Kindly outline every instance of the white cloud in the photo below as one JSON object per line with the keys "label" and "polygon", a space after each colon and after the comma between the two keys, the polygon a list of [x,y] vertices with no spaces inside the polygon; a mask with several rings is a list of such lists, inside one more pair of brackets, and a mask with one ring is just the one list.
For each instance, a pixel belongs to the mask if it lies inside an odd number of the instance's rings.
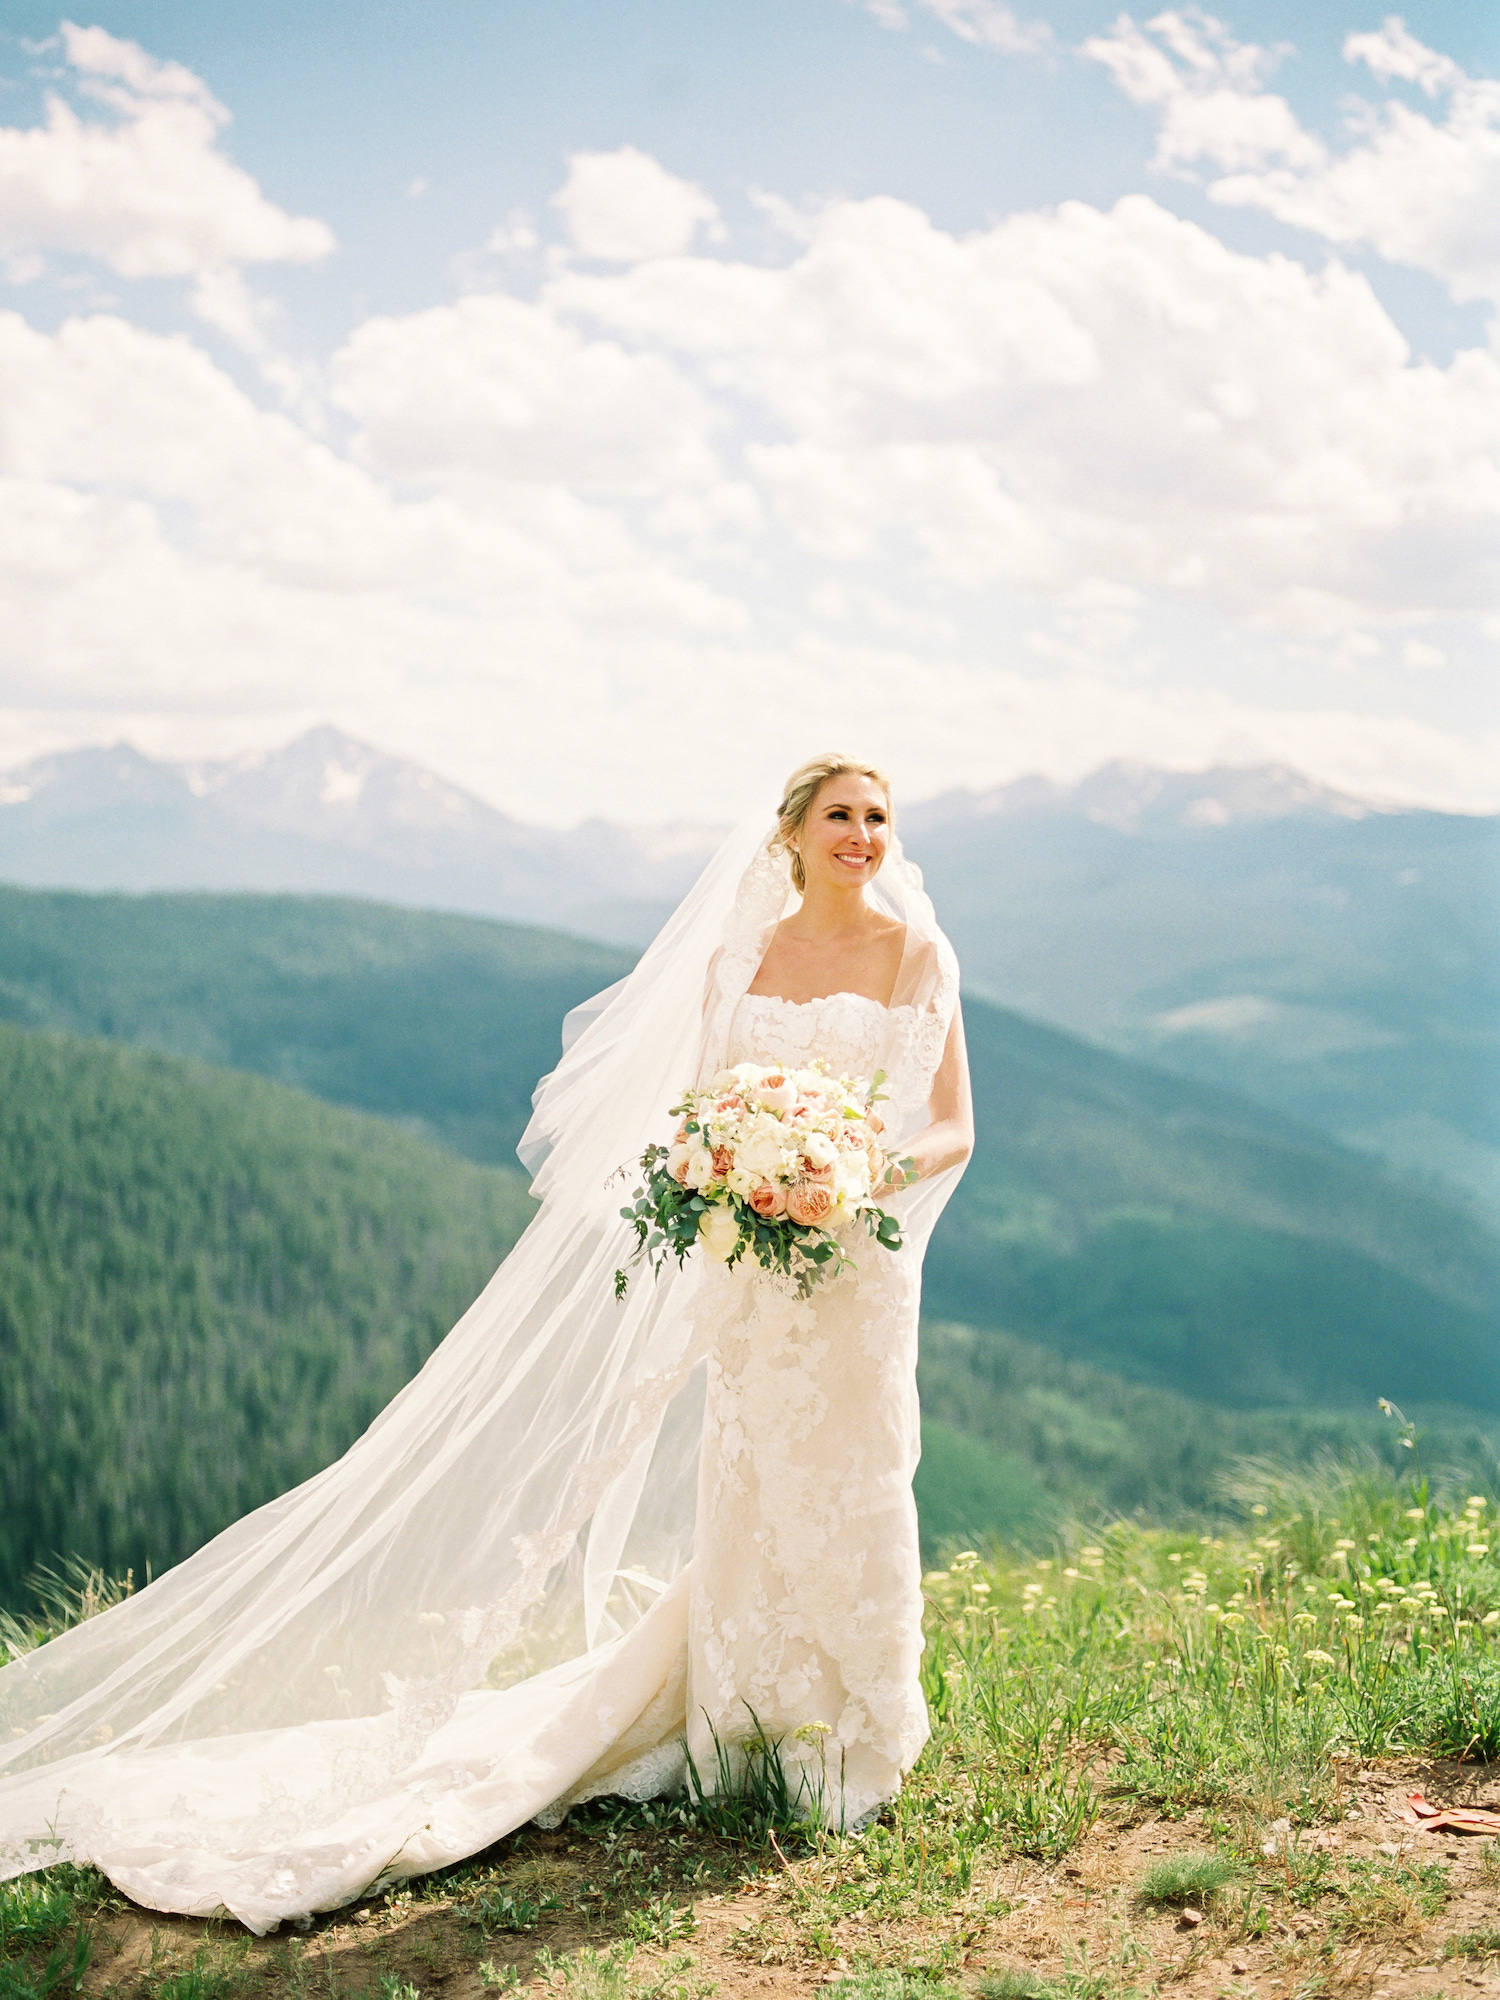
{"label": "white cloud", "polygon": [[674,176],[649,155],[627,145],[611,153],[581,153],[570,156],[568,178],[552,202],[563,214],[576,248],[587,257],[627,264],[686,252],[701,229],[706,229],[712,241],[723,239],[717,206],[700,187]]}
{"label": "white cloud", "polygon": [[714,406],[661,355],[630,352],[613,340],[589,340],[542,308],[491,293],[401,318],[376,318],[362,324],[333,361],[333,399],[360,421],[359,449],[369,462],[398,477],[442,480],[467,475],[512,485],[540,483],[634,493],[711,483],[719,473],[710,439],[721,418]]}
{"label": "white cloud", "polygon": [[[959,38],[974,45],[1009,54],[1033,53],[1049,48],[1054,40],[1050,26],[1044,21],[1023,21],[1001,0],[913,0],[916,7],[933,16]],[[898,0],[863,0],[864,9],[883,27],[896,33],[911,27],[911,12]],[[923,50],[932,59],[942,60],[937,50]]]}
{"label": "white cloud", "polygon": [[1500,519],[1500,362],[1485,350],[1461,354],[1447,370],[1411,363],[1405,344],[1364,279],[1335,266],[1315,275],[1287,258],[1245,256],[1141,196],[1103,213],[1077,202],[955,239],[911,207],[885,199],[829,206],[816,220],[807,248],[780,270],[697,259],[647,266],[616,276],[562,275],[545,294],[553,310],[593,316],[628,342],[698,356],[705,378],[758,405],[783,435],[750,446],[746,463],[805,547],[827,559],[895,561],[914,549],[920,572],[974,589],[994,581],[1045,593],[1095,578],[1132,588],[1169,589],[1264,628],[1315,633],[1483,607],[1493,589],[1493,542]]}
{"label": "white cloud", "polygon": [[1194,8],[1160,13],[1142,29],[1127,15],[1120,16],[1109,34],[1086,38],[1080,52],[1105,66],[1131,101],[1157,110],[1160,122],[1155,167],[1173,172],[1207,157],[1223,168],[1262,164],[1278,157],[1303,165],[1318,164],[1324,156],[1320,143],[1304,132],[1286,99],[1266,93],[1262,84],[1285,52],[1236,42],[1222,23]]}
{"label": "white cloud", "polygon": [[[1485,349],[1418,365],[1366,281],[1342,268],[1240,253],[1144,197],[1017,215],[960,237],[889,197],[789,208],[779,266],[702,253],[718,218],[708,196],[631,149],[575,158],[559,202],[590,270],[564,252],[542,266],[530,218],[512,213],[491,246],[551,274],[535,299],[495,289],[358,325],[319,374],[350,431],[335,449],[314,410],[264,411],[196,346],[100,313],[47,333],[0,314],[0,580],[7,606],[5,703],[53,744],[69,708],[96,739],[112,711],[151,746],[191,752],[268,740],[324,715],[436,762],[517,811],[566,820],[586,810],[703,817],[683,787],[708,742],[744,743],[747,708],[778,718],[742,756],[712,810],[730,811],[814,743],[858,733],[918,791],[1045,768],[1066,776],[1122,752],[1180,763],[1262,753],[1343,783],[1472,803],[1495,799],[1491,741],[1404,712],[1465,684],[1490,605],[1500,492],[1500,358]],[[1120,43],[1150,90],[1151,60],[1208,79],[1174,126],[1177,164],[1191,163],[1201,106],[1220,90],[1252,107],[1232,145],[1250,148],[1270,56],[1238,49],[1202,19],[1173,15]],[[105,36],[73,56],[127,125],[157,104],[204,110],[197,80]],[[248,347],[267,341],[266,316],[222,242],[191,265],[199,312]],[[1274,159],[1313,171],[1296,135],[1269,127]],[[181,161],[166,148],[156,197],[165,212]],[[1366,64],[1421,62],[1389,37]],[[554,783],[564,744],[572,789],[560,805]]]}
{"label": "white cloud", "polygon": [[13,259],[58,252],[96,258],[123,278],[213,274],[245,262],[313,262],[333,249],[333,234],[316,218],[290,216],[263,196],[255,180],[221,153],[217,140],[229,116],[197,78],[176,63],[159,63],[133,43],[65,22],[62,31],[66,55],[82,94],[107,108],[113,118],[82,117],[58,95],[49,96],[45,125],[30,129],[0,127],[0,249]]}
{"label": "white cloud", "polygon": [[1343,54],[1381,80],[1414,83],[1431,99],[1448,98],[1447,115],[1440,123],[1394,96],[1378,107],[1361,107],[1349,119],[1350,144],[1339,154],[1304,129],[1285,100],[1264,90],[1263,81],[1281,52],[1235,42],[1221,23],[1193,9],[1159,15],[1143,27],[1123,15],[1109,34],[1085,41],[1082,52],[1105,65],[1131,100],[1154,110],[1159,120],[1157,167],[1184,172],[1205,161],[1227,171],[1207,187],[1211,198],[1225,205],[1261,208],[1282,221],[1340,244],[1369,244],[1384,258],[1427,271],[1446,282],[1457,299],[1500,297],[1500,81],[1469,78],[1455,62],[1417,42],[1394,16],[1379,31],[1347,37]]}
{"label": "white cloud", "polygon": [[738,632],[745,620],[738,604],[640,544],[621,521],[558,490],[506,515],[441,494],[411,499],[317,441],[288,416],[261,411],[189,341],[145,333],[111,317],[70,322],[50,336],[0,313],[0,379],[5,385],[0,441],[0,569],[6,605],[9,698],[96,708],[123,698],[130,707],[289,711],[307,700],[346,705],[424,680],[478,677],[491,690],[568,662],[572,690],[599,645]]}
{"label": "white cloud", "polygon": [[1051,28],[1042,21],[1021,22],[1011,8],[995,0],[918,0],[918,4],[964,41],[1006,53],[1033,53],[1050,45],[1052,38]]}

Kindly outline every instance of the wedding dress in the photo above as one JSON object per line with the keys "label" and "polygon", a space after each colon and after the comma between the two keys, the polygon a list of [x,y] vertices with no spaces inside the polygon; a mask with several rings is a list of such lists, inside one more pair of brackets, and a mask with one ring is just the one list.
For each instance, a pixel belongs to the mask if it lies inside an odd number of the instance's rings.
{"label": "wedding dress", "polygon": [[896,1196],[906,1241],[899,1253],[851,1237],[853,1265],[803,1298],[784,1279],[695,1255],[656,1278],[639,1266],[621,1302],[613,1278],[631,1248],[618,1172],[661,1128],[682,1084],[736,1061],[828,1062],[836,1074],[887,1073],[892,1144],[920,1129],[957,1006],[957,965],[896,842],[870,895],[906,926],[906,949],[891,1006],[845,992],[800,1005],[747,993],[773,928],[795,899],[760,825],[738,830],[628,979],[569,1018],[563,1062],[540,1088],[522,1152],[542,1209],[493,1280],[418,1375],[340,1462],[232,1527],[137,1596],[0,1671],[0,1878],[66,1859],[94,1863],[138,1903],[199,1916],[227,1910],[258,1932],[475,1853],[518,1826],[604,1792],[644,1798],[681,1786],[688,1754],[707,1783],[755,1730],[777,1743],[792,1785],[836,1823],[855,1825],[893,1794],[924,1742],[917,1526],[910,1485],[919,1446],[914,1370],[921,1257],[956,1170]]}

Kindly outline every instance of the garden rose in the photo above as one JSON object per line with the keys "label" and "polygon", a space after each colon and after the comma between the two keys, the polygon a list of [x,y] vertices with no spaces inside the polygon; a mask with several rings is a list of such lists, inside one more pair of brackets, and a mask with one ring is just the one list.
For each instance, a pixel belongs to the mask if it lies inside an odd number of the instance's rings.
{"label": "garden rose", "polygon": [[665,1164],[667,1172],[681,1184],[686,1184],[688,1164],[692,1150],[684,1141],[678,1141],[669,1150]]}
{"label": "garden rose", "polygon": [[751,1207],[757,1215],[771,1219],[778,1218],[786,1213],[788,1204],[787,1190],[779,1184],[764,1180],[752,1190],[748,1198]]}
{"label": "garden rose", "polygon": [[796,1183],[788,1190],[786,1200],[787,1213],[794,1222],[806,1226],[818,1226],[824,1223],[834,1207],[834,1196],[831,1189],[825,1184],[804,1179]]}
{"label": "garden rose", "polygon": [[712,1153],[713,1174],[716,1179],[723,1179],[730,1171],[734,1163],[734,1155],[728,1147],[720,1146],[714,1149]]}
{"label": "garden rose", "polygon": [[682,1178],[685,1184],[699,1190],[713,1178],[713,1156],[707,1147],[698,1144],[691,1149]]}
{"label": "garden rose", "polygon": [[801,1149],[810,1166],[815,1169],[832,1167],[837,1157],[837,1150],[832,1140],[823,1132],[811,1131],[801,1141]]}
{"label": "garden rose", "polygon": [[779,1112],[791,1110],[797,1101],[798,1092],[795,1083],[783,1073],[773,1072],[762,1079],[756,1087],[755,1094],[762,1106],[767,1109]]}

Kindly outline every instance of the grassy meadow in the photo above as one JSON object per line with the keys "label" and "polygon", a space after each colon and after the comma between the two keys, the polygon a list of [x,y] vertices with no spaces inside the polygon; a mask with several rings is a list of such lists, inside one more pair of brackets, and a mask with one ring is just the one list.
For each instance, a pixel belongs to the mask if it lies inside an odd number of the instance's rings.
{"label": "grassy meadow", "polygon": [[1062,1529],[1043,1553],[958,1551],[926,1577],[928,1642],[923,1671],[934,1734],[901,1796],[871,1827],[851,1834],[823,1822],[816,1798],[787,1798],[772,1744],[738,1795],[585,1807],[553,1832],[525,1829],[462,1866],[377,1895],[291,1934],[253,1941],[234,1926],[157,1917],[128,1906],[92,1871],[63,1868],[0,1886],[0,1993],[21,2000],[80,1991],[174,2000],[349,1994],[384,2000],[525,1990],[543,2000],[706,2000],[709,1995],[828,1992],[836,2000],[1130,2000],[1162,1995],[1460,1994],[1500,1966],[1500,1845],[1493,1836],[1424,1831],[1401,1817],[1405,1795],[1500,1805],[1500,1536],[1490,1495],[1434,1495],[1409,1451],[1406,1476],[1325,1466],[1317,1476],[1246,1475],[1237,1524],[1210,1535],[1113,1520]]}

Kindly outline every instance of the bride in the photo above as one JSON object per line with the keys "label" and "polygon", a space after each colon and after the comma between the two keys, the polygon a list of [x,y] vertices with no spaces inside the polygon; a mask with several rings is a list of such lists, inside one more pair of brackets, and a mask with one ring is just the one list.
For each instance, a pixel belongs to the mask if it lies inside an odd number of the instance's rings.
{"label": "bride", "polygon": [[[710,1783],[761,1730],[812,1807],[851,1827],[892,1796],[924,1743],[917,1525],[910,1484],[919,1449],[914,1369],[922,1251],[972,1142],[956,961],[893,831],[887,781],[869,765],[829,755],[793,774],[769,839],[763,820],[733,834],[628,977],[568,1017],[560,1066],[539,1087],[521,1149],[541,1210],[485,1290],[415,1378],[338,1463],[234,1525],[144,1591],[0,1670],[0,1879],[64,1860],[93,1863],[140,1904],[202,1917],[227,1910],[257,1933],[475,1853],[524,1822],[605,1792],[643,1798],[681,1786],[689,1753]],[[631,1240],[618,1168],[660,1135],[684,1085],[741,1061],[803,1065],[822,1056],[835,1074],[886,1075],[890,1192],[905,1241],[897,1253],[851,1235],[849,1264],[806,1297],[752,1264],[718,1265],[703,1251],[615,1292]]]}

